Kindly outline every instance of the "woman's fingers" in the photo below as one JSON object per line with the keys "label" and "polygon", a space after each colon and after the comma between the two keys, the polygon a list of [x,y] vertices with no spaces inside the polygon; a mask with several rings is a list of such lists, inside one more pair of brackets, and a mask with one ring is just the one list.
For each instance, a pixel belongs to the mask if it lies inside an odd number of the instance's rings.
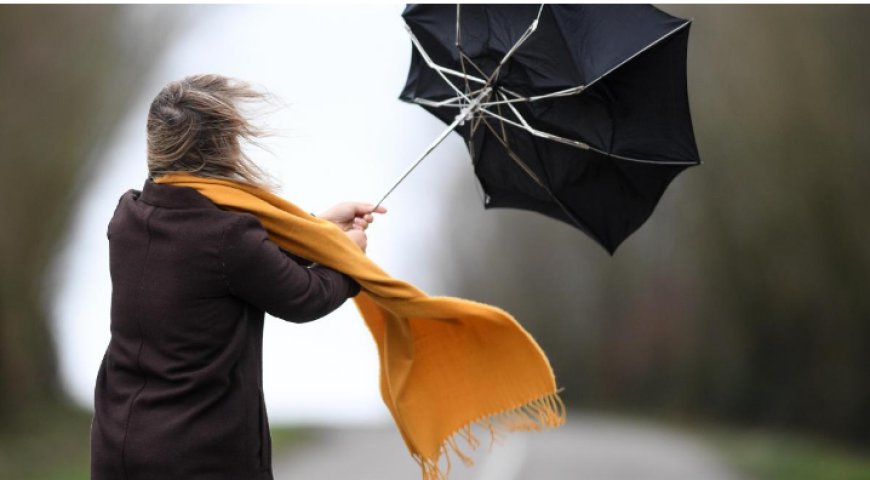
{"label": "woman's fingers", "polygon": [[383,207],[378,207],[376,210],[373,205],[360,205],[360,206],[354,219],[355,224],[363,221],[362,225],[366,226],[374,221],[375,217],[374,217],[373,213],[386,213],[386,209]]}
{"label": "woman's fingers", "polygon": [[379,206],[376,208],[371,204],[360,202],[344,202],[336,205],[317,216],[338,225],[343,230],[358,229],[365,230],[370,223],[374,221],[374,213],[382,214],[387,212],[386,208]]}
{"label": "woman's fingers", "polygon": [[355,212],[357,216],[364,215],[368,215],[372,213],[376,213],[383,214],[387,212],[386,208],[382,206],[378,206],[376,209],[373,204],[361,203],[354,204]]}

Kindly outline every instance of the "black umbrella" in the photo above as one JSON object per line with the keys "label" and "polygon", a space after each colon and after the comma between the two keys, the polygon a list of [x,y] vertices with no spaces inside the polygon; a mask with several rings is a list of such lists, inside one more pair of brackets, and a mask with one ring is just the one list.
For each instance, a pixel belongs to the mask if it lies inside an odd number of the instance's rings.
{"label": "black umbrella", "polygon": [[400,99],[419,104],[450,126],[435,141],[399,181],[454,129],[466,140],[476,174],[483,188],[485,208],[511,207],[536,211],[579,227],[611,253],[649,217],[668,184],[683,169],[700,163],[693,133],[687,95],[686,58],[690,22],[646,5],[409,5],[402,13],[414,46],[409,75]]}

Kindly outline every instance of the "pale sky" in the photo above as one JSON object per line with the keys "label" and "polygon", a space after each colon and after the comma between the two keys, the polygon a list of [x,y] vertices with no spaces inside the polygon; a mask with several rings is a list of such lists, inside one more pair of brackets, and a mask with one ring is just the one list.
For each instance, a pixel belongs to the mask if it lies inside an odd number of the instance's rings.
{"label": "pale sky", "polygon": [[[145,87],[104,151],[97,152],[100,174],[93,177],[75,215],[63,255],[57,262],[53,282],[58,293],[51,304],[64,386],[77,403],[92,409],[94,379],[109,339],[110,283],[106,227],[120,195],[130,188],[141,189],[145,179],[145,121],[149,102],[165,83],[195,73],[219,73],[249,81],[277,95],[287,106],[265,118],[268,125],[282,134],[265,142],[271,152],[249,152],[283,184],[280,194],[314,213],[342,200],[376,201],[444,126],[420,108],[396,100],[406,77],[411,47],[400,16],[403,6],[330,6],[200,7],[151,72]],[[264,378],[266,399],[272,422],[295,423],[381,422],[389,418],[378,392],[377,354],[369,333],[351,301],[327,318],[305,325],[292,325],[267,316],[264,349]],[[391,210],[369,229],[369,255],[390,273],[435,294],[441,290],[436,269],[440,259],[433,258],[434,246],[450,221],[440,207],[456,175],[470,175],[469,159],[457,134],[452,134],[384,203]]]}

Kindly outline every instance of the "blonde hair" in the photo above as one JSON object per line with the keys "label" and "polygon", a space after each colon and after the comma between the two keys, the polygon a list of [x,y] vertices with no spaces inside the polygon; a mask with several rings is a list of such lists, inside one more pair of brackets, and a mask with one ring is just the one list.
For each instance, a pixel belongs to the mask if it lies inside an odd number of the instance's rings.
{"label": "blonde hair", "polygon": [[242,103],[268,102],[271,98],[268,94],[255,90],[245,82],[215,74],[190,76],[167,84],[157,95],[150,106],[147,123],[147,160],[150,178],[155,178],[168,173],[183,172],[201,176],[236,181],[267,189],[274,188],[274,183],[267,173],[255,164],[242,150],[242,141],[257,145],[256,140],[268,133],[253,125],[239,110]]}

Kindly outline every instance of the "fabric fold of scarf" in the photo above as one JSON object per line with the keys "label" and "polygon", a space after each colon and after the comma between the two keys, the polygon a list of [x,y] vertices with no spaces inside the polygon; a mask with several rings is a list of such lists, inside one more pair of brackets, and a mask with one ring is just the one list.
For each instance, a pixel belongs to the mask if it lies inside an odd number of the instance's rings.
{"label": "fabric fold of scarf", "polygon": [[282,198],[267,191],[238,182],[193,176],[189,174],[170,174],[157,178],[154,182],[193,188],[223,209],[252,214],[258,218],[272,240],[284,250],[346,274],[363,287],[355,302],[376,343],[380,361],[380,392],[412,456],[421,466],[424,480],[447,478],[451,452],[466,463],[470,461],[463,450],[475,448],[479,442],[472,433],[471,425],[482,425],[491,432],[554,428],[564,423],[565,413],[550,364],[540,347],[510,314],[496,307],[458,298],[429,296],[411,284],[391,277],[366,256],[340,228],[326,220],[315,217]]}

